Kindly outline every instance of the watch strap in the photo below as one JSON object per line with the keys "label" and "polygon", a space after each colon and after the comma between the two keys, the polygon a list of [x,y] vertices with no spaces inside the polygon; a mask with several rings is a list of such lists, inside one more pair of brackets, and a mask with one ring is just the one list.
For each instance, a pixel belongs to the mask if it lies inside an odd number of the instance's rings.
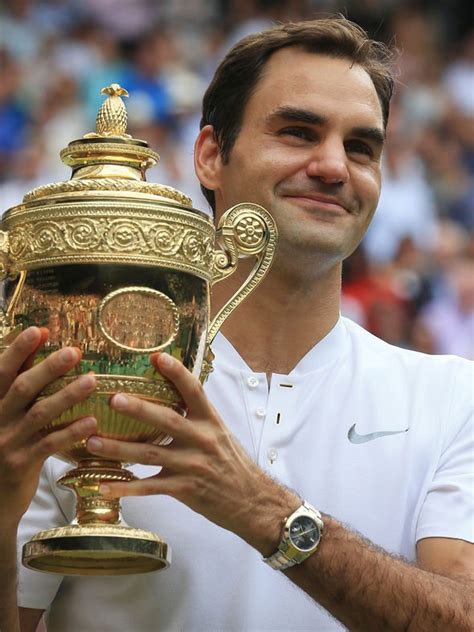
{"label": "watch strap", "polygon": [[282,551],[278,550],[268,558],[264,558],[264,560],[269,566],[275,570],[284,570],[293,566],[299,563],[293,559],[289,559]]}

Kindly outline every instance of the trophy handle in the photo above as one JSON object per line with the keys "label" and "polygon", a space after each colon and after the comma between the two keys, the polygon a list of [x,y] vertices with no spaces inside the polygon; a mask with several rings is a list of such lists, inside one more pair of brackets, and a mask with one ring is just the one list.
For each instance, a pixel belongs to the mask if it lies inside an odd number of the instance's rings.
{"label": "trophy handle", "polygon": [[245,282],[222,308],[212,321],[209,328],[207,338],[207,347],[211,344],[224,321],[230,314],[257,286],[262,280],[271,266],[275,252],[278,233],[273,217],[261,206],[249,203],[242,203],[230,208],[222,217],[217,228],[217,238],[222,244],[222,250],[217,250],[214,254],[214,260],[212,285],[224,279],[234,272],[237,268],[238,258],[256,257],[256,262]]}
{"label": "trophy handle", "polygon": [[7,231],[0,230],[0,281],[4,281],[3,280],[8,277],[10,265],[9,258],[9,240]]}
{"label": "trophy handle", "polygon": [[[13,310],[26,277],[26,272],[21,272],[13,296],[5,310],[2,300],[0,303],[0,352],[4,350],[13,339],[19,334],[22,329],[21,325],[14,327],[11,323],[11,317]],[[0,230],[0,284],[11,275],[11,268],[9,240],[7,231]]]}

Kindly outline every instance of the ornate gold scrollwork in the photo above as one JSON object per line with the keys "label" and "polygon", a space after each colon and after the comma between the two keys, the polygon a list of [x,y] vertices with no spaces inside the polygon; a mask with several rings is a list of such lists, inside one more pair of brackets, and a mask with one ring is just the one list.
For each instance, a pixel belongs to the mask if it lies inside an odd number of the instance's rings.
{"label": "ornate gold scrollwork", "polygon": [[276,225],[271,215],[262,207],[255,204],[243,203],[235,206],[228,210],[222,217],[219,223],[217,234],[218,241],[222,244],[223,250],[216,250],[214,254],[214,262],[212,284],[216,283],[226,278],[235,271],[239,257],[256,256],[256,262],[246,281],[223,307],[213,320],[208,330],[207,344],[210,345],[222,324],[230,314],[255,288],[265,276],[270,267],[273,260],[278,235]]}
{"label": "ornate gold scrollwork", "polygon": [[[25,279],[25,273],[20,273],[16,288],[7,309],[0,302],[0,353],[4,350],[9,342],[15,338],[22,330],[22,325],[13,326],[11,315],[12,313]],[[0,283],[12,274],[11,256],[11,245],[8,231],[0,230]],[[17,272],[14,276],[17,276]]]}
{"label": "ornate gold scrollwork", "polygon": [[159,208],[155,205],[152,211],[144,204],[128,204],[118,200],[115,204],[108,202],[98,202],[92,207],[86,203],[58,204],[40,209],[27,209],[11,215],[9,219],[9,258],[13,272],[74,263],[125,263],[161,266],[188,272],[209,281],[211,274],[214,230],[210,221],[206,218],[175,209]]}
{"label": "ornate gold scrollwork", "polygon": [[9,263],[9,237],[7,231],[0,230],[0,281],[4,280],[8,275],[10,266]]}

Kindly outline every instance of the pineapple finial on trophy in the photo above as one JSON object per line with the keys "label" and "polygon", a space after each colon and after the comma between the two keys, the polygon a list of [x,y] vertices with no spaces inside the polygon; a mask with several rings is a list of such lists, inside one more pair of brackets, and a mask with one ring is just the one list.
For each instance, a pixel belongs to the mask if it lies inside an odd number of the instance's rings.
{"label": "pineapple finial on trophy", "polygon": [[127,124],[127,112],[121,97],[129,97],[128,91],[115,82],[109,86],[101,89],[101,94],[106,94],[110,96],[102,103],[96,118],[96,133],[86,134],[85,137],[100,136],[104,137],[113,136],[118,136],[126,138],[131,138],[130,134],[126,134]]}

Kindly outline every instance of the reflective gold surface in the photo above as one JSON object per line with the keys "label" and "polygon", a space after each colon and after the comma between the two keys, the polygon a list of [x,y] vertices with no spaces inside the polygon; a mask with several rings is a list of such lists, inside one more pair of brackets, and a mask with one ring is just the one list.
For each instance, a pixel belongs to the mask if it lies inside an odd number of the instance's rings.
{"label": "reflective gold surface", "polygon": [[[142,442],[165,443],[171,439],[152,427],[111,409],[108,401],[115,392],[127,392],[185,413],[183,403],[175,387],[153,369],[149,353],[162,349],[176,358],[203,381],[212,368],[210,344],[224,320],[262,279],[271,264],[276,244],[276,229],[270,214],[254,204],[240,204],[223,215],[217,231],[207,215],[193,208],[190,198],[168,186],[145,182],[145,170],[160,159],[144,142],[126,135],[126,111],[120,98],[125,92],[116,83],[103,91],[109,95],[98,114],[97,131],[69,144],[60,156],[74,170],[70,181],[42,186],[25,195],[23,203],[5,212],[0,231],[0,274],[4,279],[5,312],[0,315],[0,346],[6,347],[20,331],[31,325],[48,328],[51,336],[36,358],[38,362],[63,346],[74,345],[82,350],[82,358],[75,370],[50,384],[39,396],[44,397],[57,391],[78,375],[92,371],[98,380],[95,393],[54,420],[44,431],[63,427],[79,417],[92,415],[98,419],[98,436]],[[97,461],[80,441],[60,455],[77,465],[58,482],[74,491],[77,499],[76,519],[70,526],[40,532],[24,549],[24,563],[33,569],[68,574],[122,574],[152,571],[168,566],[170,550],[157,535],[128,527],[122,521],[119,502],[99,495],[100,483],[134,478],[120,463]],[[255,257],[255,264],[249,278],[209,324],[211,285],[229,276],[236,269],[239,257]]]}
{"label": "reflective gold surface", "polygon": [[136,574],[160,570],[169,566],[171,562],[171,551],[166,543],[153,533],[123,525],[118,526],[99,524],[75,525],[43,531],[26,544],[23,551],[23,561],[26,566],[35,570],[73,575],[103,576]]}

